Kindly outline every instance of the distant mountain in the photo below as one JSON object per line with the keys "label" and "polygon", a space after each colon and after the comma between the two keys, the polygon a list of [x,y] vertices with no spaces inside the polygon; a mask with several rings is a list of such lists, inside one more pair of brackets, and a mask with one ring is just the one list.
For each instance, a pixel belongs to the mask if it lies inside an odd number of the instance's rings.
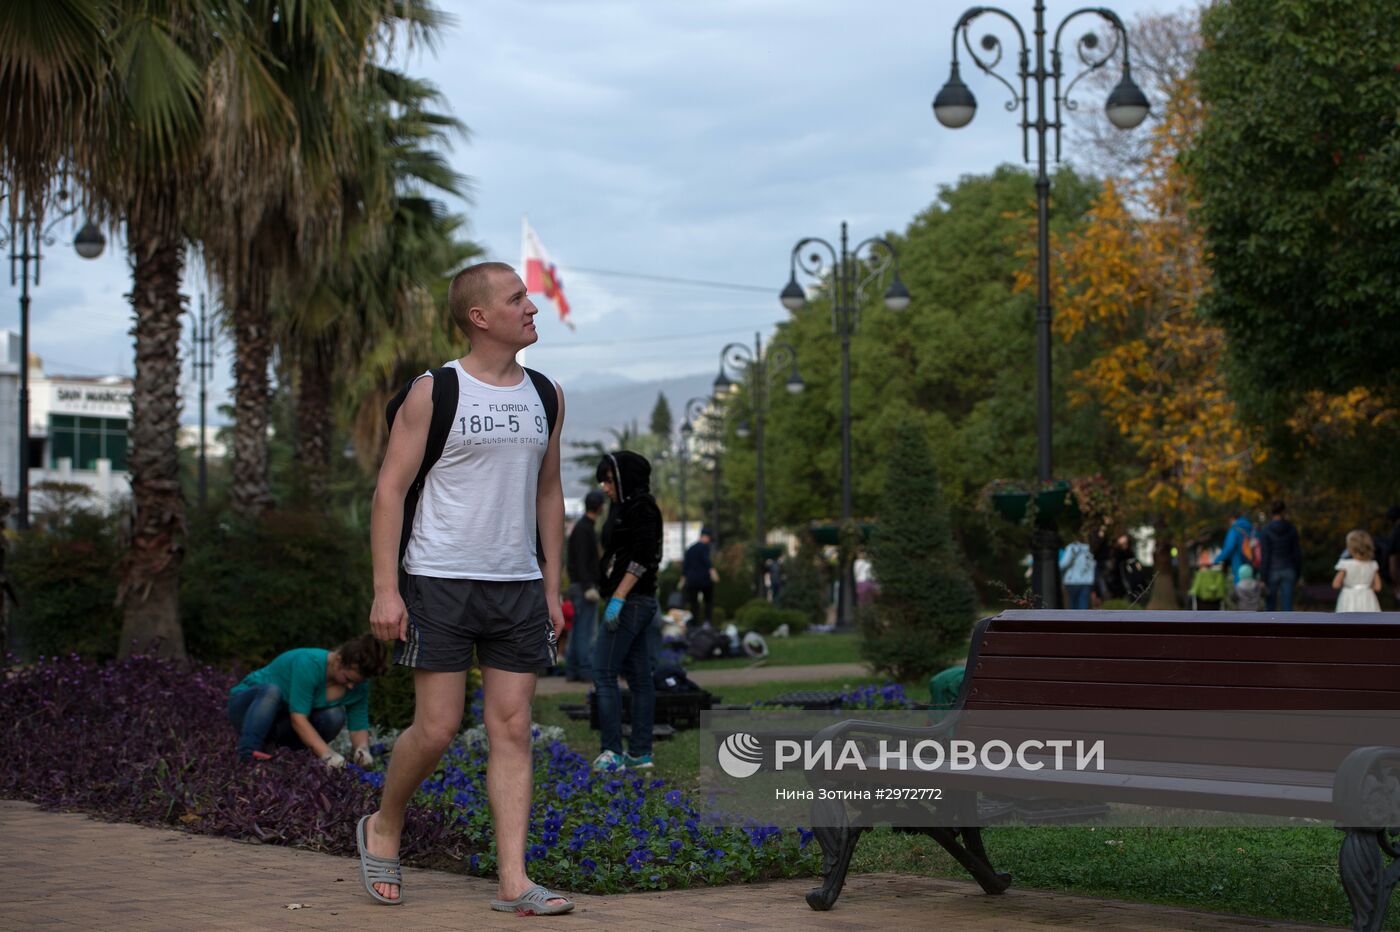
{"label": "distant mountain", "polygon": [[589,372],[577,377],[569,378],[565,387],[571,396],[577,393],[589,392],[637,384],[634,380],[626,376],[608,372]]}
{"label": "distant mountain", "polygon": [[578,495],[582,483],[592,483],[587,468],[575,466],[568,461],[573,452],[569,442],[611,441],[610,429],[620,430],[634,422],[640,431],[646,431],[659,393],[666,394],[676,429],[683,423],[685,403],[693,397],[708,397],[713,388],[713,374],[695,374],[664,380],[638,382],[621,379],[617,384],[589,389],[577,387],[582,380],[573,380],[566,386],[567,413],[563,436],[564,482],[566,496]]}

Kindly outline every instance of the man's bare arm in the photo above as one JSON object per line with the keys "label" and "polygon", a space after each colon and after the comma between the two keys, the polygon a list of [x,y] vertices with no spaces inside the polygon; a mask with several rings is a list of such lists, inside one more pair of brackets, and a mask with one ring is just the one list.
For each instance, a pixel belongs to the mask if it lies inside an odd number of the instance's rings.
{"label": "man's bare arm", "polygon": [[394,420],[374,494],[371,516],[371,541],[374,599],[370,614],[371,632],[381,640],[403,640],[406,636],[407,612],[398,590],[399,544],[403,526],[403,508],[406,495],[422,463],[432,411],[432,377],[418,379]]}
{"label": "man's bare arm", "polygon": [[555,383],[558,402],[558,415],[540,471],[537,489],[537,518],[545,562],[541,567],[546,597],[557,636],[563,631],[563,616],[560,604],[561,567],[563,548],[564,516],[564,500],[560,471],[560,441],[565,413],[565,402],[562,389]]}

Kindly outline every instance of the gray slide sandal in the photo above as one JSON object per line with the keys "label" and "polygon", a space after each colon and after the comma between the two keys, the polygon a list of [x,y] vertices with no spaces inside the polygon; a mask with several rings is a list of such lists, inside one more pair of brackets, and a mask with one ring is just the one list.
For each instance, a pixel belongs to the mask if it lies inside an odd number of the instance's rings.
{"label": "gray slide sandal", "polygon": [[[360,874],[366,891],[376,901],[389,905],[397,905],[402,902],[403,886],[401,866],[398,858],[381,858],[368,852],[365,835],[370,815],[366,815],[357,823],[356,838],[360,864]],[[374,888],[375,883],[390,883],[398,886],[399,896],[394,900],[378,893]]]}
{"label": "gray slide sandal", "polygon": [[[543,886],[536,884],[527,890],[517,899],[509,901],[495,900],[491,901],[491,908],[496,911],[511,912],[526,916],[534,915],[545,916],[567,913],[574,908],[573,902],[559,894],[552,892]],[[552,905],[547,904],[550,899],[564,899],[565,903]]]}

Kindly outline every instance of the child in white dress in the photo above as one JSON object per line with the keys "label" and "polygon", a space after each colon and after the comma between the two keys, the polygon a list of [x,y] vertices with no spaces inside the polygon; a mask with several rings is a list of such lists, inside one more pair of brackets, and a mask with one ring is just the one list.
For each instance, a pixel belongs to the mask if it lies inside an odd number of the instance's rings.
{"label": "child in white dress", "polygon": [[1337,571],[1332,584],[1339,592],[1335,612],[1377,612],[1381,611],[1377,595],[1382,585],[1378,565],[1374,559],[1374,546],[1371,536],[1363,530],[1352,530],[1346,537],[1348,556],[1338,561],[1335,567]]}

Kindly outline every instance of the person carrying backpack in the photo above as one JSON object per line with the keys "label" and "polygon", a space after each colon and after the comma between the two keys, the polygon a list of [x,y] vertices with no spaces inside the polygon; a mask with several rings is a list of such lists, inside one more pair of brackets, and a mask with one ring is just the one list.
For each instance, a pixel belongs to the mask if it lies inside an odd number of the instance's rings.
{"label": "person carrying backpack", "polygon": [[374,597],[369,623],[377,638],[396,641],[395,662],[414,669],[415,719],[394,745],[377,812],[360,819],[356,832],[362,882],[372,899],[389,905],[402,903],[403,878],[398,855],[407,804],[455,737],[463,714],[467,675],[474,655],[481,669],[490,774],[487,790],[495,828],[499,898],[490,902],[492,910],[547,915],[571,911],[573,902],[529,880],[524,860],[533,780],[531,708],[538,673],[555,662],[554,648],[564,623],[560,601],[564,516],[559,444],[564,405],[562,391],[551,380],[516,363],[518,352],[537,341],[534,306],[520,277],[505,263],[489,262],[468,267],[453,278],[448,297],[451,318],[470,340],[470,353],[420,377],[391,404],[388,446],[375,490],[371,521]]}

